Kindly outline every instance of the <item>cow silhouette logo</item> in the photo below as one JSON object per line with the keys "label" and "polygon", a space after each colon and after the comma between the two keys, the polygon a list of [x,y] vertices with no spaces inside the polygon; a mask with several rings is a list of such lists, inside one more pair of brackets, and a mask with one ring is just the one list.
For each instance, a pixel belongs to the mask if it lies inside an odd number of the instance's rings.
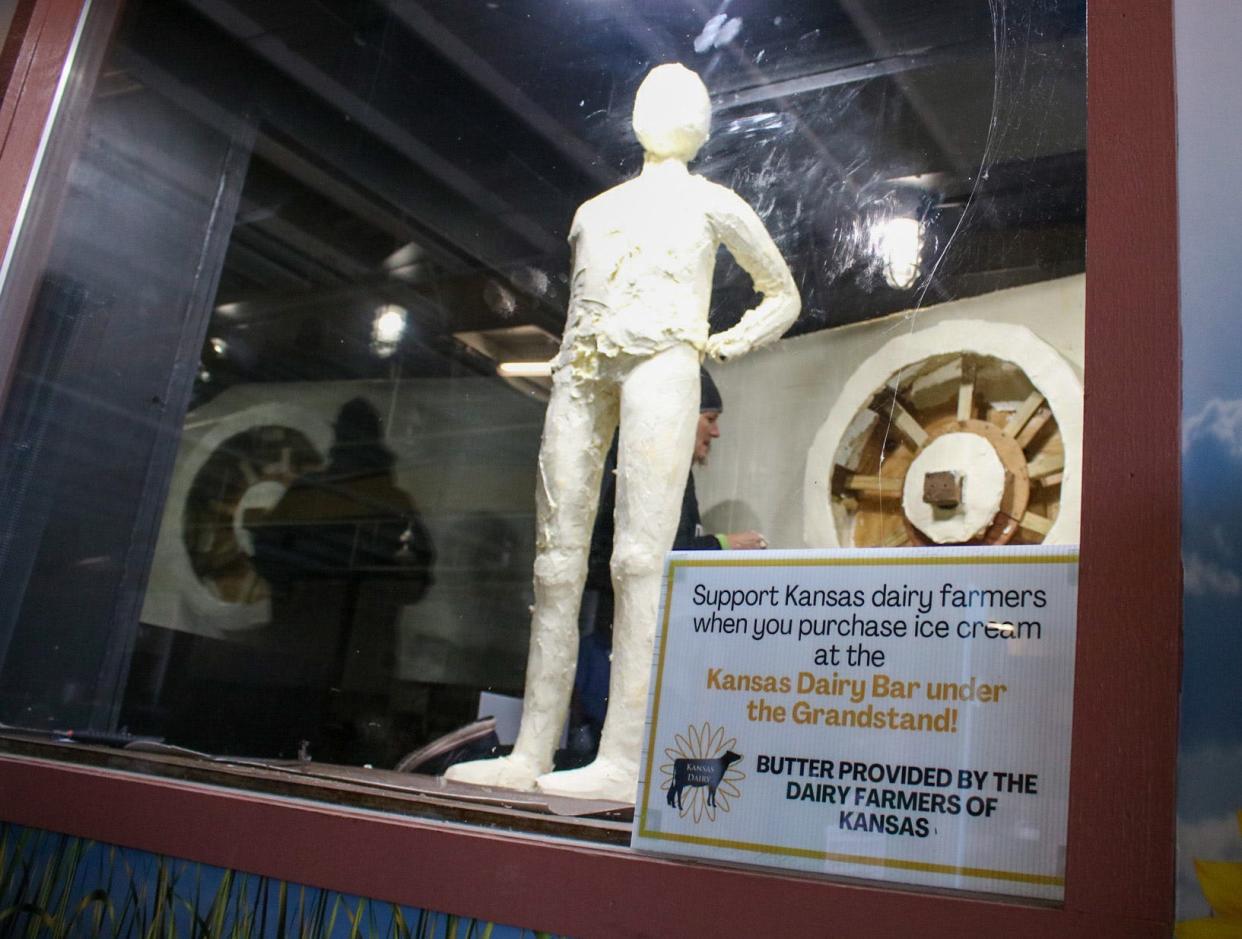
{"label": "cow silhouette logo", "polygon": [[664,754],[669,761],[658,767],[662,776],[661,789],[667,793],[667,804],[678,811],[680,817],[690,817],[697,823],[704,819],[714,823],[719,813],[727,813],[741,794],[738,783],[745,778],[745,773],[737,767],[744,757],[736,751],[737,738],[729,737],[723,727],[715,727],[706,722],[674,736],[674,745],[665,749]]}

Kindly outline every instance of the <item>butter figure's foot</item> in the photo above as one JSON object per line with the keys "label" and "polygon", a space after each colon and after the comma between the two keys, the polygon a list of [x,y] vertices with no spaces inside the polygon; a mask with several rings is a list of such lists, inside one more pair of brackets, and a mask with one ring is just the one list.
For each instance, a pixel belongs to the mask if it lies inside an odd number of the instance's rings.
{"label": "butter figure's foot", "polygon": [[533,761],[515,754],[498,758],[473,761],[452,765],[445,772],[443,777],[451,781],[503,788],[526,790],[534,788],[536,780],[546,769]]}
{"label": "butter figure's foot", "polygon": [[548,773],[538,777],[535,785],[539,791],[553,795],[613,801],[630,804],[635,803],[637,784],[637,765],[630,761],[615,761],[605,757],[597,759],[589,765],[579,769]]}

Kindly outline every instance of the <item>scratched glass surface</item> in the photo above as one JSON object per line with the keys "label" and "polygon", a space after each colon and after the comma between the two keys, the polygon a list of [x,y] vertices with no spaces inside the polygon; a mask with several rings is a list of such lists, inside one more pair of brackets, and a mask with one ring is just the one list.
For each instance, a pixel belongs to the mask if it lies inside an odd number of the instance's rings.
{"label": "scratched glass surface", "polygon": [[[33,203],[55,229],[51,249],[19,311],[29,321],[0,429],[0,691],[0,723],[48,734],[87,729],[121,744],[136,735],[206,752],[392,768],[407,754],[502,706],[481,691],[521,698],[534,548],[534,476],[549,378],[507,368],[551,359],[566,323],[570,224],[578,204],[639,171],[643,157],[629,127],[634,90],[653,65],[678,60],[701,75],[712,97],[712,135],[691,169],[735,191],[754,208],[792,270],[803,309],[782,343],[735,366],[713,366],[726,402],[710,463],[695,470],[705,531],[762,534],[772,547],[924,543],[904,517],[895,486],[941,420],[985,420],[1016,441],[1032,484],[1001,539],[1035,544],[1056,528],[1072,392],[1035,398],[1023,366],[936,345],[898,360],[845,409],[853,452],[822,441],[853,369],[883,346],[971,298],[1010,297],[951,315],[1033,329],[1081,370],[1081,305],[1067,314],[1036,289],[1075,282],[1085,268],[1085,7],[1070,0],[479,0],[132,0],[69,135],[70,168]],[[256,559],[256,533],[298,481],[328,472],[346,432],[373,436],[403,524],[374,525],[374,547],[289,606],[278,568]],[[748,276],[721,250],[709,316],[713,332],[731,327],[755,300]],[[595,718],[572,727],[558,758],[563,766],[590,759]],[[823,484],[820,529],[807,522],[810,477]],[[478,753],[495,743],[483,728],[456,749]]]}

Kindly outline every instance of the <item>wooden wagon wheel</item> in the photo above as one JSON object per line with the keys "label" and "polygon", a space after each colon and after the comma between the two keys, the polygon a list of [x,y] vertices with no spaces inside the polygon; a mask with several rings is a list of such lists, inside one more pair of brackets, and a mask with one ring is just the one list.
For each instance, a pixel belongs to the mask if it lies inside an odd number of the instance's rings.
{"label": "wooden wagon wheel", "polygon": [[[849,547],[1030,544],[1075,541],[1081,426],[1081,389],[1071,368],[1049,347],[1024,328],[985,323],[948,324],[892,342],[861,367],[848,384],[821,434],[838,432],[834,441],[817,440],[807,466],[809,517],[817,499],[830,528],[818,538],[808,522],[808,543]],[[1057,523],[1067,508],[1075,517]]]}
{"label": "wooden wagon wheel", "polygon": [[252,604],[269,596],[269,587],[252,564],[253,545],[246,527],[258,514],[272,509],[295,477],[321,464],[320,455],[305,435],[295,429],[278,425],[261,425],[232,436],[215,449],[195,475],[186,498],[182,537],[194,574],[211,593],[225,603]]}

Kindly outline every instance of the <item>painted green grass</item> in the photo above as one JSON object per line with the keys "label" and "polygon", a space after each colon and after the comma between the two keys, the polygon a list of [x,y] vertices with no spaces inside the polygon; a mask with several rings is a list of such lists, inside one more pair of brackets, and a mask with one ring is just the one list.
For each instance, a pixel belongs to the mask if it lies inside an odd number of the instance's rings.
{"label": "painted green grass", "polygon": [[458,916],[416,909],[151,854],[0,822],[0,939],[68,939],[72,937],[119,939],[466,939],[544,939],[547,935]]}

